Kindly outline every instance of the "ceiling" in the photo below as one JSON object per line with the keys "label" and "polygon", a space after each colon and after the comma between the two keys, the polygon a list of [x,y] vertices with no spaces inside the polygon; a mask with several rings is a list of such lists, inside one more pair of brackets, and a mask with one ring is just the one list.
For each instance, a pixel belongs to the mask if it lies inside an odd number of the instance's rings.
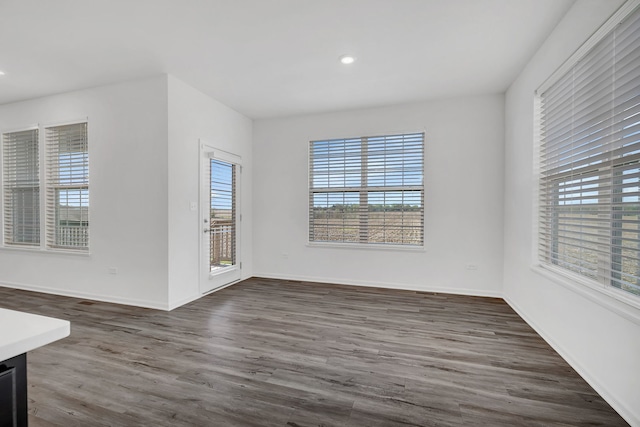
{"label": "ceiling", "polygon": [[[163,73],[168,73],[253,119],[397,104],[451,96],[504,92],[575,0],[54,0],[0,0],[0,69],[7,74],[0,78],[0,104]],[[358,61],[348,66],[342,65],[337,59],[346,52],[355,55]]]}

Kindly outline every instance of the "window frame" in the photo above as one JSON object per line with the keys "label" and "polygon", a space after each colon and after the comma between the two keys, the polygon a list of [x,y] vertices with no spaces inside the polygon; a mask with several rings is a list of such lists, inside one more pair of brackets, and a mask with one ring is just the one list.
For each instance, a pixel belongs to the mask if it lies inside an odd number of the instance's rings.
{"label": "window frame", "polygon": [[[51,250],[80,251],[88,252],[90,243],[89,212],[90,189],[89,170],[89,149],[88,126],[87,120],[82,122],[66,123],[45,126],[43,134],[45,149],[45,168],[46,224],[45,243],[47,248]],[[77,210],[80,224],[76,226],[62,225],[60,217],[64,211],[68,215],[72,212]],[[64,210],[61,200],[62,193],[66,193],[66,201],[79,204],[79,206],[68,204]],[[59,242],[62,234],[67,234],[71,237],[66,237],[67,244]],[[71,149],[74,150],[78,148],[82,151],[66,151]],[[86,242],[84,245],[75,243],[77,238],[79,243]],[[61,229],[67,229],[66,233],[62,233]],[[72,134],[64,133],[71,129]],[[69,195],[77,192],[75,196]],[[79,134],[83,139],[78,139]],[[75,138],[72,142],[69,138]],[[65,151],[60,148],[66,147]]]}
{"label": "window frame", "polygon": [[[534,97],[534,206],[534,236],[532,248],[532,269],[549,279],[582,294],[592,300],[615,311],[636,322],[640,321],[640,313],[635,309],[640,309],[640,295],[613,286],[614,272],[610,272],[609,278],[597,276],[597,279],[591,279],[584,275],[544,261],[540,255],[542,238],[541,233],[541,205],[542,185],[546,182],[542,176],[543,167],[541,157],[543,146],[542,123],[542,96],[544,92],[570,72],[600,41],[609,36],[614,29],[640,8],[640,0],[631,0],[623,5],[564,63],[536,90]],[[592,166],[593,174],[600,175],[604,169],[611,175],[610,179],[613,186],[624,187],[619,170],[624,162],[619,160],[608,161],[608,168]],[[613,241],[617,235],[612,234],[609,238],[609,253],[604,257],[599,257],[597,269],[610,269],[616,255]],[[611,230],[617,229],[615,223],[620,220],[613,212],[608,221]],[[621,196],[613,190],[609,196],[613,204]]]}
{"label": "window frame", "polygon": [[[425,222],[424,218],[425,208],[424,174],[425,168],[425,130],[414,131],[386,133],[372,136],[365,136],[313,139],[309,140],[308,147],[308,167],[307,246],[314,247],[337,248],[353,248],[374,250],[425,251]],[[374,242],[365,240],[364,235],[368,237],[369,227],[373,228],[369,220],[368,195],[372,193],[390,193],[419,192],[420,197],[419,222],[420,243],[416,244],[397,242]],[[367,161],[368,154],[362,153],[361,148],[363,144],[368,148],[368,141],[385,141],[395,138],[408,138],[420,136],[420,185],[369,185],[366,175],[368,164],[362,165],[362,161]],[[358,201],[357,221],[358,225],[357,241],[339,240],[315,240],[313,231],[314,217],[314,194],[327,194],[327,201],[331,193],[353,194]],[[341,186],[333,186],[328,183],[326,187],[314,186],[313,181],[314,177],[313,156],[314,143],[349,142],[359,141],[361,165],[357,172],[359,176],[357,185],[353,186],[346,185],[346,171],[345,175],[345,184]],[[364,210],[360,207],[364,200],[368,200],[366,214],[363,214]],[[404,233],[404,225],[399,229]],[[407,229],[416,227],[407,225]],[[364,233],[360,227],[364,227]]]}
{"label": "window frame", "polygon": [[[0,250],[65,254],[84,256],[90,255],[90,240],[87,240],[88,245],[75,247],[49,245],[51,232],[50,215],[54,208],[49,202],[49,192],[51,186],[49,180],[50,167],[49,160],[49,148],[46,136],[47,129],[65,126],[84,124],[86,128],[87,168],[90,169],[91,150],[89,140],[89,121],[88,116],[73,120],[35,125],[0,131],[0,177],[0,204],[3,213],[0,217],[2,228]],[[39,245],[16,245],[6,242],[4,231],[5,221],[4,211],[5,207],[4,161],[4,135],[25,130],[38,130],[38,160],[39,168],[38,172],[39,184]],[[91,207],[87,204],[87,235],[91,227],[89,220]],[[87,191],[90,192],[90,179],[87,179]]]}

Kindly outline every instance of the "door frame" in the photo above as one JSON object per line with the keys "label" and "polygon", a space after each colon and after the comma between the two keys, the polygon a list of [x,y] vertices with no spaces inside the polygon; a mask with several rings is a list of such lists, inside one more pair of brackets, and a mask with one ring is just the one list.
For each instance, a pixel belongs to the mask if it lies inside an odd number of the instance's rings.
{"label": "door frame", "polygon": [[[202,295],[220,290],[241,280],[242,271],[241,252],[241,218],[241,191],[242,159],[239,155],[220,149],[203,139],[199,139],[199,157],[198,161],[199,167],[199,196],[199,213],[198,217],[199,225],[199,260],[198,264],[199,290]],[[210,159],[218,160],[236,165],[235,200],[235,255],[236,263],[233,268],[222,270],[216,273],[211,273],[209,256],[210,234],[204,231],[206,227],[210,227],[209,221],[210,207],[206,205],[210,195],[210,184],[207,179],[208,175],[206,168],[210,167]]]}

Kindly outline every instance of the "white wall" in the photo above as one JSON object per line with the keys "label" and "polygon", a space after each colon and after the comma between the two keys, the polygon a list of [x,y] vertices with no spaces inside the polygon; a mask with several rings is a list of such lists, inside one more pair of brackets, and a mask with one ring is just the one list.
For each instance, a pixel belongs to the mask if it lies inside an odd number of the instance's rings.
{"label": "white wall", "polygon": [[[46,252],[0,249],[0,284],[21,288],[152,307],[165,308],[167,301],[167,152],[167,94],[166,75],[0,106],[0,130],[10,130],[39,123],[48,124],[88,117],[90,164],[90,255],[71,255]],[[118,275],[108,274],[108,267],[117,267]]]}
{"label": "white wall", "polygon": [[[280,119],[259,120],[254,123],[254,224],[254,275],[259,276],[480,295],[501,295],[502,273],[502,240],[504,99],[501,94],[434,101],[408,105]],[[362,249],[321,248],[308,246],[308,144],[310,140],[422,130],[426,131],[425,168],[425,252]],[[466,270],[466,264],[477,264],[478,270]]]}
{"label": "white wall", "polygon": [[534,209],[533,202],[533,98],[534,90],[558,67],[619,7],[622,1],[578,0],[508,91],[506,96],[505,199],[504,284],[506,300],[631,424],[640,426],[640,375],[637,370],[640,359],[640,312],[628,305],[581,287],[575,288],[569,283],[551,279],[533,267],[535,238],[533,234]]}
{"label": "white wall", "polygon": [[[251,153],[252,121],[171,76],[164,75],[156,77],[63,94],[29,101],[0,106],[0,131],[13,130],[39,123],[47,124],[89,117],[90,175],[90,255],[76,255],[0,248],[0,285],[163,309],[171,309],[201,296],[198,284],[199,234],[201,230],[197,211],[190,210],[190,202],[198,202],[199,138],[203,138],[217,147],[243,156],[241,199],[243,222],[240,247],[244,278],[252,276],[251,179]],[[116,267],[118,274],[109,274],[109,267]]]}
{"label": "white wall", "polygon": [[190,211],[190,203],[199,201],[198,187],[199,179],[199,139],[203,139],[215,147],[241,156],[243,168],[240,192],[240,205],[243,217],[240,233],[240,260],[242,264],[242,279],[252,276],[252,193],[251,189],[252,177],[252,121],[238,113],[173,77],[168,76],[168,101],[169,111],[168,134],[169,184],[168,191],[169,249],[169,307],[175,307],[200,296],[198,281],[199,277],[198,255],[200,234],[203,228],[199,221],[199,211]]}

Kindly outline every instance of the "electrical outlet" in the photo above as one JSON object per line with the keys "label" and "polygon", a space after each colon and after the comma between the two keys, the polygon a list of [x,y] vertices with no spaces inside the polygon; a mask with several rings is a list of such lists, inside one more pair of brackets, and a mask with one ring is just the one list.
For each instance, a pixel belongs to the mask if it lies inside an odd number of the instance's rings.
{"label": "electrical outlet", "polygon": [[118,274],[118,268],[116,267],[108,267],[108,273],[114,275]]}
{"label": "electrical outlet", "polygon": [[466,267],[467,270],[477,270],[478,268],[479,267],[475,264],[467,264]]}

